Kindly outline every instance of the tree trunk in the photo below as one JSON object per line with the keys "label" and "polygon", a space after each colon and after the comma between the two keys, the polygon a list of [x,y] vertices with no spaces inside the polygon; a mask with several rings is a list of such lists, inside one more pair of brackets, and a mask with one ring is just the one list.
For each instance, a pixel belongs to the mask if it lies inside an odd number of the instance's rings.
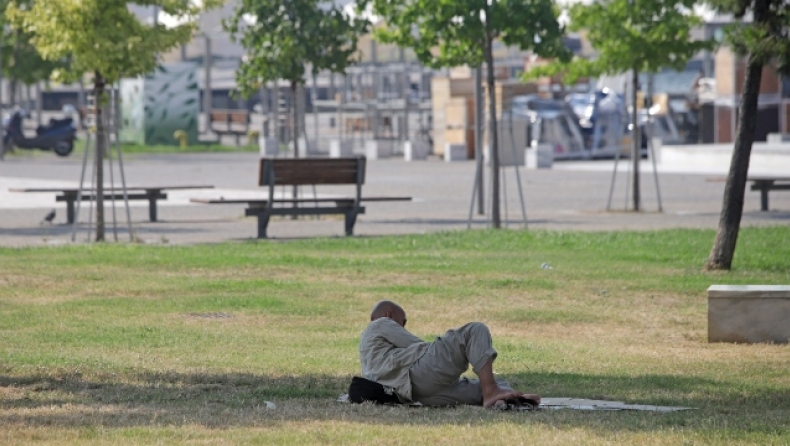
{"label": "tree trunk", "polygon": [[[735,251],[743,209],[746,183],[757,118],[758,103],[763,65],[755,56],[750,55],[744,83],[739,111],[737,132],[729,171],[725,187],[719,223],[714,244],[704,268],[706,270],[730,270]],[[769,8],[769,0],[756,0],[754,6],[754,25],[759,26],[765,23],[770,13]]]}
{"label": "tree trunk", "polygon": [[743,210],[746,183],[757,118],[757,109],[763,64],[750,60],[746,74],[739,112],[738,127],[730,168],[725,187],[719,223],[715,241],[704,270],[729,270],[733,259]]}
{"label": "tree trunk", "polygon": [[103,191],[103,162],[106,143],[103,110],[105,82],[103,76],[97,72],[94,75],[94,97],[95,105],[96,145],[95,167],[96,177],[96,241],[100,242],[105,240],[105,227]]}
{"label": "tree trunk", "polygon": [[639,87],[638,82],[638,69],[634,68],[632,72],[632,146],[631,150],[633,194],[633,211],[640,211],[641,198],[640,193],[639,168],[641,156],[641,136],[639,126],[637,104],[637,92]]}
{"label": "tree trunk", "polygon": [[494,64],[492,50],[492,40],[490,35],[486,35],[485,56],[487,68],[487,82],[489,102],[489,153],[491,166],[492,184],[492,197],[491,201],[492,215],[492,226],[497,229],[501,228],[500,203],[500,178],[498,140],[498,133],[496,113],[496,104],[495,85]]}

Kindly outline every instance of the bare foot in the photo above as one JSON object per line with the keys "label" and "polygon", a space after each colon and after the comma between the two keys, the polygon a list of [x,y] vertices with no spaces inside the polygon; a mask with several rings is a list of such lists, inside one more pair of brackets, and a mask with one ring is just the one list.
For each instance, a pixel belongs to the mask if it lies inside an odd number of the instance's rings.
{"label": "bare foot", "polygon": [[498,401],[502,401],[513,398],[517,398],[523,394],[517,391],[511,390],[503,389],[497,386],[493,388],[489,391],[483,392],[483,406],[487,408],[492,407],[496,405]]}

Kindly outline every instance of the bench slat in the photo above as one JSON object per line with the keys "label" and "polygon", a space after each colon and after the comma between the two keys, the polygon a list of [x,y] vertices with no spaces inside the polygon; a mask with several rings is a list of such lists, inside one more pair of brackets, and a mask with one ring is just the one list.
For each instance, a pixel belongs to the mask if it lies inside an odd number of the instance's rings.
{"label": "bench slat", "polygon": [[[198,198],[190,198],[190,202],[206,204],[254,204],[259,205],[268,203],[268,199],[264,198],[256,199],[220,199]],[[355,198],[345,198],[339,197],[337,198],[325,198],[311,199],[307,198],[301,199],[275,199],[272,203],[304,203],[308,204],[317,202],[321,203],[326,202],[353,201]],[[392,201],[412,201],[413,197],[363,197],[361,201],[379,202]]]}
{"label": "bench slat", "polygon": [[[153,194],[127,193],[126,198],[130,200],[162,199],[167,199],[167,195],[163,193]],[[107,193],[103,195],[105,200],[124,200],[124,193]],[[68,197],[61,195],[56,196],[56,202],[63,202],[76,201],[78,197]],[[88,193],[81,196],[82,201],[91,201],[96,200],[97,194]]]}
{"label": "bench slat", "polygon": [[[210,189],[215,187],[212,185],[183,185],[181,186],[129,186],[125,189],[128,191],[138,191],[142,190],[151,191],[185,189]],[[8,190],[13,192],[34,193],[50,193],[54,192],[58,193],[77,193],[80,189],[75,187],[72,188],[65,187],[61,188],[9,188]],[[117,191],[122,191],[123,189],[118,187],[114,188],[105,187],[104,191],[108,192]],[[84,193],[90,192],[91,190],[96,191],[88,187],[82,189]]]}
{"label": "bench slat", "polygon": [[342,184],[357,184],[358,176],[358,169],[363,169],[360,184],[364,184],[364,176],[365,160],[361,157],[355,158],[313,159],[308,158],[302,159],[290,159],[262,158],[259,167],[259,185],[266,186],[270,185],[269,171],[269,164],[271,164],[274,175],[273,184],[278,185]]}
{"label": "bench slat", "polygon": [[267,209],[265,208],[249,208],[245,209],[245,216],[258,216],[262,214],[275,215],[325,215],[344,214],[350,210],[354,210],[355,213],[360,214],[365,214],[365,207],[354,208],[351,206],[339,206],[337,207],[301,208],[297,208],[287,207]]}

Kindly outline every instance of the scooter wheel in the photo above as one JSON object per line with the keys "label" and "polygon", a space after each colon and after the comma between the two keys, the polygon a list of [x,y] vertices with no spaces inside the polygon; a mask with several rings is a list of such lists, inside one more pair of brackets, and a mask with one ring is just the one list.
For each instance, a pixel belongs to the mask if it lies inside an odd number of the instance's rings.
{"label": "scooter wheel", "polygon": [[56,143],[54,150],[57,155],[63,157],[68,156],[72,152],[73,148],[73,143],[66,141],[60,141]]}

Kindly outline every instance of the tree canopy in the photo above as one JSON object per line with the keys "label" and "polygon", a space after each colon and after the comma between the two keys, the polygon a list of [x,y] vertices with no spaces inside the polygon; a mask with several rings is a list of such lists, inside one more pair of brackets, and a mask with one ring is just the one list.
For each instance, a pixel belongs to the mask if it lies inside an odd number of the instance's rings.
{"label": "tree canopy", "polygon": [[376,30],[376,37],[383,41],[412,49],[421,62],[432,67],[479,66],[484,62],[487,40],[499,40],[509,46],[516,46],[523,50],[530,50],[543,57],[557,57],[565,61],[570,55],[562,40],[562,30],[557,20],[559,12],[551,0],[453,0],[361,0],[358,7],[362,10],[370,6],[375,14],[381,17],[384,26]]}
{"label": "tree canopy", "polygon": [[247,52],[236,74],[237,85],[242,94],[247,96],[255,92],[263,83],[283,79],[289,81],[292,85],[304,83],[308,66],[315,75],[322,70],[341,73],[355,60],[358,39],[368,28],[369,22],[363,18],[353,19],[332,3],[318,0],[241,0],[233,16],[224,22],[224,26],[234,39],[240,42]]}
{"label": "tree canopy", "polygon": [[[790,4],[785,0],[709,0],[710,5],[721,13],[733,15],[735,19],[742,20],[747,18],[744,23],[736,22],[726,28],[726,41],[736,53],[742,56],[748,56],[751,61],[760,63],[764,65],[771,64],[782,74],[790,75]],[[751,14],[751,20],[747,19]]]}
{"label": "tree canopy", "polygon": [[577,57],[568,63],[560,61],[533,70],[528,76],[538,76],[548,74],[565,73],[569,79],[607,74],[620,74],[631,70],[653,73],[665,68],[684,69],[689,60],[702,50],[711,49],[714,45],[710,41],[694,39],[691,35],[692,28],[703,25],[703,20],[692,12],[697,0],[603,0],[588,4],[579,3],[572,5],[568,12],[569,21],[568,30],[583,32],[596,52],[596,57],[592,59]]}
{"label": "tree canopy", "polygon": [[[89,72],[93,77],[93,93],[98,104],[105,104],[105,86],[116,82],[123,77],[132,77],[146,74],[156,69],[159,54],[190,40],[196,27],[194,19],[201,10],[220,4],[220,0],[205,0],[199,5],[191,0],[135,0],[135,4],[143,6],[157,6],[161,12],[186,19],[181,25],[169,28],[156,23],[147,24],[142,22],[128,8],[129,1],[121,0],[35,0],[32,4],[24,2],[11,2],[6,11],[11,24],[17,29],[31,34],[31,42],[45,60],[56,61],[68,57],[70,64],[53,72],[53,77],[62,81],[76,81]],[[96,241],[105,241],[103,177],[103,160],[107,139],[102,111],[102,106],[95,108],[96,138]]]}
{"label": "tree canopy", "polygon": [[[115,82],[122,77],[142,75],[153,71],[157,64],[157,55],[191,39],[196,25],[192,19],[172,28],[159,25],[142,23],[128,8],[126,0],[37,0],[29,4],[11,3],[6,11],[12,25],[32,35],[31,42],[45,60],[70,59],[70,65],[54,71],[55,78],[62,81],[73,81],[79,79],[86,73],[99,73],[106,81]],[[188,0],[136,0],[135,4],[146,6],[158,6],[162,12],[176,16],[195,17],[203,8],[218,4],[219,0],[204,0],[202,7]]]}

